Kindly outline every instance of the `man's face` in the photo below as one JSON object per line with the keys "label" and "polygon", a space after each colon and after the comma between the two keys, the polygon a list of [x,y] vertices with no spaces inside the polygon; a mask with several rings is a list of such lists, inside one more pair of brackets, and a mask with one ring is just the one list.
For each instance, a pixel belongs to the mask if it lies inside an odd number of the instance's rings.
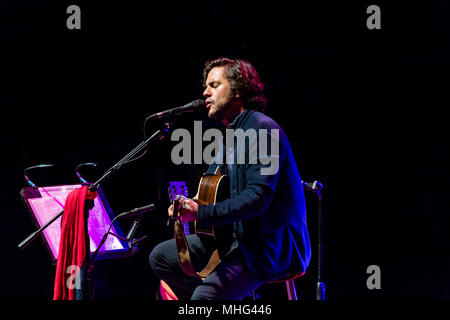
{"label": "man's face", "polygon": [[222,120],[228,118],[227,114],[231,111],[232,105],[232,96],[230,88],[230,84],[225,75],[225,67],[214,67],[208,74],[206,81],[206,88],[203,93],[203,95],[206,99],[205,101],[208,112],[208,117],[213,119]]}

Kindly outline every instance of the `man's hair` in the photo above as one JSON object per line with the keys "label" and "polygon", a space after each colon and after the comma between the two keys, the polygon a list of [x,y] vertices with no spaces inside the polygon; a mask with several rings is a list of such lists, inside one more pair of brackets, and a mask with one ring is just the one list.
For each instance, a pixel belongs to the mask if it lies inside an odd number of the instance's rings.
{"label": "man's hair", "polygon": [[233,95],[238,93],[243,102],[245,108],[248,109],[263,112],[267,104],[267,100],[263,92],[264,86],[255,68],[247,61],[240,59],[234,59],[234,60],[222,57],[220,57],[206,62],[203,72],[203,85],[206,87],[207,76],[212,69],[216,67],[224,67],[224,74],[230,84],[231,92]]}

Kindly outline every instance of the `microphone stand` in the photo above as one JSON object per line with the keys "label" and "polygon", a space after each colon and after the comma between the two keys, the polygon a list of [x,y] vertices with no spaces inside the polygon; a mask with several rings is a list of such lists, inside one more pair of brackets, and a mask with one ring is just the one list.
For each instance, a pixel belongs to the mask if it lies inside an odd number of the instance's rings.
{"label": "microphone stand", "polygon": [[326,300],[325,295],[325,284],[323,281],[323,251],[324,247],[323,242],[323,211],[322,198],[322,194],[320,188],[316,192],[318,199],[318,253],[319,251],[318,258],[318,275],[316,291],[316,300]]}
{"label": "microphone stand", "polygon": [[[104,234],[102,239],[97,247],[97,248],[90,258],[90,265],[94,262],[95,258],[103,244],[104,244],[106,240],[108,235],[112,235],[120,239],[129,243],[130,250],[134,252],[136,250],[135,245],[147,237],[146,235],[136,240],[134,239],[134,235],[142,219],[143,214],[149,211],[155,210],[155,204],[151,204],[141,208],[137,208],[127,212],[122,213],[115,217],[111,222],[108,231]],[[131,214],[139,216],[135,220],[131,229],[126,237],[122,237],[109,231],[116,220],[122,218],[131,216]]]}
{"label": "microphone stand", "polygon": [[312,183],[307,183],[302,181],[304,189],[312,192],[317,196],[318,200],[318,242],[317,246],[318,250],[317,280],[316,289],[316,300],[325,300],[325,284],[323,281],[323,247],[324,249],[323,240],[323,214],[322,195],[321,190],[323,189],[323,185],[319,182],[315,181]]}
{"label": "microphone stand", "polygon": [[[154,141],[164,139],[169,131],[173,124],[173,121],[167,121],[164,125],[165,128],[160,129],[151,136],[146,140],[142,142],[124,157],[104,173],[102,177],[98,179],[95,183],[89,185],[88,190],[92,192],[96,192],[99,188],[102,183],[113,174],[119,170],[122,165],[126,163],[132,159],[149,144]],[[39,229],[31,234],[24,240],[18,245],[19,249],[23,249],[27,246],[44,230],[51,224],[63,215],[64,210],[60,212]],[[93,270],[92,263],[89,263],[90,267],[87,271],[87,276],[82,280],[88,282],[88,290],[90,291],[88,294],[88,299],[91,300],[93,299],[93,287],[91,284],[93,280]],[[85,215],[86,218],[85,225],[87,225],[87,219],[88,215]],[[88,247],[89,245],[89,241],[87,241]],[[90,250],[86,251],[90,253]]]}

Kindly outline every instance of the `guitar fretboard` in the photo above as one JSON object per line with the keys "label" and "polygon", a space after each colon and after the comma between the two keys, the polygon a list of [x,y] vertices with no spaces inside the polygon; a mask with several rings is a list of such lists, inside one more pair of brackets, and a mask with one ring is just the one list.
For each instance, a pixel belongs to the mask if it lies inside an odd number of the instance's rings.
{"label": "guitar fretboard", "polygon": [[[169,184],[168,192],[169,196],[169,200],[172,202],[177,196],[181,196],[188,197],[188,189],[187,189],[185,181],[170,181]],[[190,234],[189,227],[189,223],[187,222],[183,222],[183,224],[185,235],[189,235]]]}

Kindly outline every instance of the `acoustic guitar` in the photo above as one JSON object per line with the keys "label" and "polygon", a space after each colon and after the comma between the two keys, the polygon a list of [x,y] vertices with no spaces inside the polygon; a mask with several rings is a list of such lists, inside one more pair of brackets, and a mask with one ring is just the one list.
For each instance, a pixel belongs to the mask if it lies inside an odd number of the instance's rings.
{"label": "acoustic guitar", "polygon": [[[204,279],[220,262],[219,254],[217,249],[213,252],[207,265],[202,271],[198,272],[193,268],[190,260],[188,244],[186,240],[186,229],[178,218],[174,225],[174,236],[176,243],[178,254],[178,258],[181,269],[188,275]],[[229,198],[230,191],[229,184],[229,179],[226,175],[214,174],[204,174],[200,180],[197,194],[197,198],[193,200],[200,204],[210,204],[214,205],[218,202]],[[195,221],[194,226],[195,234],[200,237],[217,238],[217,233],[214,226],[204,226]],[[179,199],[173,199],[174,209],[173,217],[177,218],[179,214]]]}
{"label": "acoustic guitar", "polygon": [[[217,202],[227,199],[229,196],[229,179],[227,175],[213,174],[204,174],[199,183],[197,194],[197,198],[192,199],[199,204],[214,204]],[[174,216],[175,220],[179,214],[180,200],[183,198],[188,198],[188,190],[185,181],[170,181],[168,191],[170,200],[174,206]],[[187,235],[194,233],[200,237],[211,237],[215,238],[214,226],[207,226],[203,225],[201,226],[195,221],[192,226],[186,222],[182,222],[184,234]]]}

